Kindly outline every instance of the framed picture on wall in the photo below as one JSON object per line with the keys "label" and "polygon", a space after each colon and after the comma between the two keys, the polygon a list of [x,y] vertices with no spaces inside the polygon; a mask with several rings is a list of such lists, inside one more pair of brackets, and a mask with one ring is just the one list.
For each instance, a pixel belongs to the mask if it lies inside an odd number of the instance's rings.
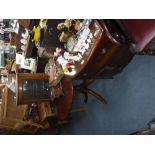
{"label": "framed picture on wall", "polygon": [[30,58],[25,58],[24,55],[20,54],[16,54],[16,64],[18,64],[22,67],[21,68],[33,71],[35,67],[36,61],[36,59]]}

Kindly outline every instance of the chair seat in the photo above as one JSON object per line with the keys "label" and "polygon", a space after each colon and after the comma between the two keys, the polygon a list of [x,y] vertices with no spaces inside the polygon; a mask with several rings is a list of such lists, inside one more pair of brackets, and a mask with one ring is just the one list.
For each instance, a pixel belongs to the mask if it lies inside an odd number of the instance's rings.
{"label": "chair seat", "polygon": [[153,19],[127,19],[123,20],[120,20],[121,24],[121,26],[125,34],[130,37],[130,38],[136,45],[138,50],[141,51],[152,41],[155,36],[155,20]]}

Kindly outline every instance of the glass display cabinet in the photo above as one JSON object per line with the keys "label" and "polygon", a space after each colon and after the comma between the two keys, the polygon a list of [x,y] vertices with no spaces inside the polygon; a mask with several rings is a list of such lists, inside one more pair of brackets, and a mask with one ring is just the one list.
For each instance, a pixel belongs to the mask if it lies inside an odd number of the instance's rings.
{"label": "glass display cabinet", "polygon": [[45,102],[50,101],[49,84],[48,75],[40,73],[33,74],[29,73],[18,73],[16,76],[16,103],[17,105],[26,104],[30,104],[34,103]]}

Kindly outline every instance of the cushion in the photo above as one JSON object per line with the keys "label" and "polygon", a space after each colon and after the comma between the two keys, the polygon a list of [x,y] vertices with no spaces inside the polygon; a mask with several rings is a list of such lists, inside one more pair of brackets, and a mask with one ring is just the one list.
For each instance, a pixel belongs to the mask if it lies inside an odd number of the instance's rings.
{"label": "cushion", "polygon": [[120,20],[121,26],[123,26],[123,30],[131,39],[136,45],[138,50],[141,51],[150,43],[155,36],[155,19],[122,19],[124,20]]}

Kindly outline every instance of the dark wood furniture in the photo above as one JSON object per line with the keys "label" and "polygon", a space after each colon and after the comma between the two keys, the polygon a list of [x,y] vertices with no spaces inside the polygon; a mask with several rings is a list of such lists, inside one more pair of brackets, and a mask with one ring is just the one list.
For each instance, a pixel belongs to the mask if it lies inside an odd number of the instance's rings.
{"label": "dark wood furniture", "polygon": [[[86,56],[85,61],[86,61],[84,65],[81,66],[83,67],[79,67],[80,69],[75,78],[82,79],[88,79],[105,78],[112,77],[116,74],[122,71],[125,66],[130,62],[134,55],[130,52],[129,48],[129,44],[117,39],[120,36],[122,36],[121,32],[115,27],[115,25],[107,20],[94,20],[93,23],[92,31],[97,31],[97,36],[95,37],[93,42],[89,50],[91,51]],[[114,37],[115,34],[118,37]]]}
{"label": "dark wood furniture", "polygon": [[73,100],[73,86],[72,81],[64,79],[62,79],[63,91],[63,95],[62,95],[58,98],[57,98],[52,102],[51,103],[50,94],[50,90],[48,86],[49,86],[48,77],[46,74],[42,73],[31,74],[29,73],[20,73],[16,75],[17,88],[16,101],[17,106],[18,105],[26,105],[34,103],[40,103],[47,102],[51,104],[51,107],[54,114],[56,115],[59,120],[64,120],[70,112]]}
{"label": "dark wood furniture", "polygon": [[[0,113],[1,117],[0,122],[0,126],[15,129],[20,129],[26,126],[30,126],[30,131],[35,126],[35,131],[39,128],[43,128],[49,127],[48,124],[49,123],[45,124],[47,118],[55,116],[61,122],[67,118],[69,113],[76,110],[72,110],[72,105],[74,97],[75,92],[82,92],[85,96],[85,102],[87,102],[88,94],[93,95],[102,102],[107,103],[104,98],[89,88],[89,86],[95,79],[114,78],[112,77],[122,71],[127,64],[131,61],[134,55],[129,51],[130,44],[126,40],[121,30],[114,24],[112,20],[93,20],[90,26],[91,31],[95,36],[92,41],[88,50],[84,56],[84,63],[77,62],[75,65],[76,74],[73,76],[65,75],[61,82],[63,86],[63,95],[51,102],[50,95],[47,84],[48,84],[48,76],[44,74],[44,67],[48,59],[38,58],[38,65],[37,74],[25,73],[17,73],[16,79],[17,85],[17,90],[16,95],[6,88],[5,90],[8,95],[2,96],[6,103],[0,105],[1,111]],[[60,45],[57,37],[54,41],[51,39],[55,39],[59,33],[56,29],[57,24],[61,21],[57,20],[53,22],[54,21],[50,19],[47,24],[48,26],[45,32],[44,37],[42,44],[44,47],[52,49]],[[34,123],[27,121],[23,120],[27,106],[33,103],[37,103],[39,109],[39,113],[41,117],[41,123]],[[27,20],[19,20],[21,27],[31,29],[35,25],[31,20]],[[32,51],[34,43],[33,44],[30,39],[28,43],[27,53],[25,53],[27,57],[31,56]],[[12,44],[18,45],[19,41],[19,36],[15,34],[12,37]],[[73,86],[73,79],[81,79],[84,81],[79,85]]]}
{"label": "dark wood furniture", "polygon": [[[84,63],[77,62],[75,65],[76,74],[73,76],[66,75],[63,79],[64,87],[64,95],[57,99],[55,99],[54,103],[56,106],[55,112],[60,120],[64,120],[67,116],[68,115],[72,105],[73,96],[73,90],[78,92],[82,92],[85,96],[85,102],[87,102],[88,96],[88,94],[95,96],[99,100],[104,103],[107,103],[105,99],[101,96],[92,90],[87,87],[96,79],[99,78],[101,79],[106,78],[113,78],[113,76],[122,71],[127,64],[131,61],[134,55],[130,52],[129,48],[129,44],[124,41],[124,38],[122,33],[111,21],[107,20],[93,20],[92,24],[90,26],[91,31],[94,35],[95,32],[95,37],[94,37],[89,49],[88,50],[84,56]],[[75,86],[74,85],[74,90],[73,88],[72,81],[74,79],[82,79],[83,81],[81,85]]]}
{"label": "dark wood furniture", "polygon": [[30,73],[18,73],[20,74],[16,74],[16,89],[17,87],[16,94],[16,103],[17,105],[28,104],[44,102],[46,102],[50,101],[49,88],[49,84],[48,75],[41,73],[32,74]]}
{"label": "dark wood furniture", "polygon": [[85,96],[85,102],[87,102],[88,97],[87,93],[94,96],[102,102],[107,103],[104,98],[87,87],[96,79],[99,78],[99,79],[108,78],[114,78],[112,77],[122,71],[127,64],[131,61],[134,55],[129,51],[130,44],[125,42],[122,32],[110,21],[112,20],[93,20],[92,24],[90,26],[91,31],[93,34],[96,33],[96,36],[94,37],[90,47],[87,53],[85,54],[84,59],[84,64],[77,63],[75,69],[76,67],[76,74],[73,76],[66,76],[67,79],[83,79],[83,80],[82,84],[74,87],[76,91],[82,92]]}
{"label": "dark wood furniture", "polygon": [[[52,102],[53,107],[53,111],[59,119],[60,120],[64,120],[68,115],[71,109],[73,100],[73,91],[76,90],[85,94],[85,101],[86,103],[88,97],[87,93],[92,95],[96,97],[101,101],[105,103],[106,103],[105,99],[92,90],[91,91],[88,87],[95,79],[100,78],[100,79],[107,78],[113,78],[113,76],[122,71],[125,66],[131,61],[134,55],[130,52],[129,48],[129,44],[125,42],[121,32],[112,22],[111,24],[111,20],[93,20],[92,24],[90,25],[90,29],[93,34],[95,34],[95,37],[94,37],[89,49],[88,50],[84,56],[84,62],[82,65],[80,62],[75,64],[76,73],[74,76],[70,76],[66,75],[65,76],[62,81],[63,87],[64,96],[62,96],[59,98],[55,99],[53,103]],[[50,41],[46,38],[46,34],[49,38],[53,36],[52,35],[53,27],[49,26],[45,34],[45,39],[42,44],[46,47],[53,48],[53,44],[51,47],[48,46]],[[75,86],[73,88],[72,80],[75,79],[82,79],[83,83],[81,85]]]}

